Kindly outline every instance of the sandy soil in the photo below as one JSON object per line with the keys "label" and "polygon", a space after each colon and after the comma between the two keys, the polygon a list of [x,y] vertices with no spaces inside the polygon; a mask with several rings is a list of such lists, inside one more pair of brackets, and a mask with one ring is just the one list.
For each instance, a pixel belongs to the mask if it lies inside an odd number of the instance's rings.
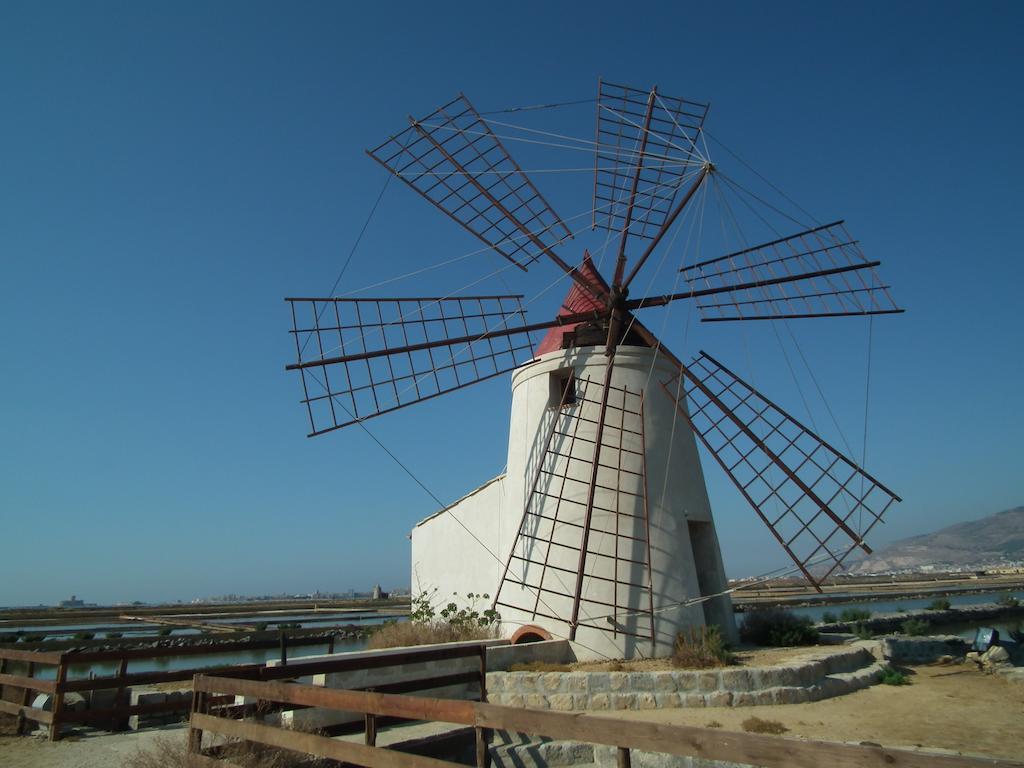
{"label": "sandy soil", "polygon": [[[784,664],[799,659],[814,658],[835,653],[843,648],[839,646],[808,646],[806,647],[771,648],[740,648],[735,651],[736,663],[742,666],[768,666]],[[681,669],[673,665],[670,659],[661,658],[630,661],[599,661],[574,663],[570,665],[571,670],[592,672],[603,671],[641,671],[648,672]]]}
{"label": "sandy soil", "polygon": [[156,739],[167,739],[184,740],[187,728],[184,724],[135,732],[113,734],[102,732],[92,732],[84,736],[71,736],[51,744],[43,738],[32,736],[0,736],[0,765],[4,768],[120,768],[126,759],[141,749],[150,749]]}
{"label": "sandy soil", "polygon": [[678,724],[702,726],[717,722],[725,730],[742,730],[742,722],[750,717],[779,721],[790,730],[784,736],[843,742],[869,741],[892,747],[921,747],[951,750],[962,753],[1024,760],[1024,686],[979,672],[971,665],[910,667],[911,685],[897,687],[878,685],[844,696],[809,704],[731,708],[679,709],[617,713],[615,717]]}

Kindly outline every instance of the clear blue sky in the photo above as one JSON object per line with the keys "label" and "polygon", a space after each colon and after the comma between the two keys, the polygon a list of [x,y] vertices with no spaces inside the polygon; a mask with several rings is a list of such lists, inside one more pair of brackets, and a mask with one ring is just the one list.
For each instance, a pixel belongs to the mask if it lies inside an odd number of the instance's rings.
{"label": "clear blue sky", "polygon": [[[1021,202],[1024,198],[1022,6],[1016,3],[662,3],[457,3],[8,3],[0,5],[0,529],[0,604],[50,603],[73,592],[94,601],[174,599],[231,592],[336,590],[408,583],[408,530],[437,505],[357,429],[308,440],[298,381],[282,369],[292,353],[284,296],[327,293],[385,178],[363,151],[462,89],[483,109],[593,97],[597,76],[713,102],[708,127],[823,221],[844,216],[909,313],[875,322],[867,466],[905,497],[875,544],[1024,503],[1022,452]],[[451,500],[502,470],[507,426],[508,382],[503,379],[368,424],[442,500]],[[340,287],[349,291],[473,249],[473,241],[401,185],[391,185]],[[866,320],[808,321],[792,326],[848,438],[859,453],[863,426]],[[801,396],[767,324],[698,326],[682,341],[683,311],[670,317],[665,339],[685,356],[704,346],[803,417]],[[704,463],[730,574],[757,574],[784,561],[721,473]],[[501,266],[497,256],[388,287],[412,295],[449,289]],[[590,178],[536,178],[564,217],[588,208]],[[559,128],[587,138],[593,130],[592,105],[557,115]],[[555,276],[543,263],[510,285],[531,295]],[[797,375],[826,437],[837,439],[805,375]]]}

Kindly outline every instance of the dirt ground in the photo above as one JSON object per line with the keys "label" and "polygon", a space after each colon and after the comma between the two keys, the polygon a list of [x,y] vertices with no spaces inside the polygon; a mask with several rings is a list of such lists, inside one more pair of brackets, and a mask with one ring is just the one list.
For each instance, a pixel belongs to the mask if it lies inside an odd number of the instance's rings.
{"label": "dirt ground", "polygon": [[961,753],[1024,760],[1024,685],[1008,682],[999,676],[985,675],[971,665],[909,667],[911,684],[904,686],[877,685],[848,695],[808,704],[723,708],[655,710],[616,713],[616,717],[673,724],[703,726],[717,722],[722,729],[740,731],[744,720],[754,717],[781,722],[789,731],[783,736],[843,742],[871,741],[890,747],[921,747],[950,750]]}
{"label": "dirt ground", "polygon": [[[746,648],[742,646],[735,651],[736,663],[742,666],[769,666],[783,664],[799,659],[814,658],[843,650],[838,646],[817,646],[774,648]],[[681,669],[668,658],[658,658],[629,661],[605,661],[577,662],[567,666],[574,671],[596,672],[601,671],[638,671],[649,672]]]}

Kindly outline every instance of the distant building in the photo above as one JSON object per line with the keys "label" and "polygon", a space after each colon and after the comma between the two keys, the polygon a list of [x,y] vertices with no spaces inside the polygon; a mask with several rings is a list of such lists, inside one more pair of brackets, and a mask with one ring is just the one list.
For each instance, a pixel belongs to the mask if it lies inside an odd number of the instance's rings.
{"label": "distant building", "polygon": [[371,595],[371,599],[375,601],[382,600],[387,598],[387,593],[383,592],[381,586],[378,584],[373,587]]}
{"label": "distant building", "polygon": [[78,599],[75,595],[71,595],[70,599],[59,601],[59,607],[66,608],[75,608],[84,606],[84,600]]}

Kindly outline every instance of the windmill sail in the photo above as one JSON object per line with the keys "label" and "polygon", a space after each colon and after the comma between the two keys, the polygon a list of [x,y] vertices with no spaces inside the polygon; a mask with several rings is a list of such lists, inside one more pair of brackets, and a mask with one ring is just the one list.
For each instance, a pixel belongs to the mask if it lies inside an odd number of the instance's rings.
{"label": "windmill sail", "polygon": [[308,410],[312,437],[509,372],[533,357],[532,326],[525,326],[521,296],[502,295],[449,298],[375,298],[371,299],[289,298],[297,358],[288,368],[302,372],[304,403]]}
{"label": "windmill sail", "polygon": [[367,151],[370,156],[499,254],[523,269],[563,241],[572,237],[571,233],[465,96],[461,95],[420,120],[410,119],[411,126],[374,149]]}
{"label": "windmill sail", "polygon": [[706,296],[698,300],[702,321],[758,320],[901,313],[874,269],[878,262],[869,262],[842,223],[838,221],[685,267],[681,270],[693,294]]}
{"label": "windmill sail", "polygon": [[648,241],[655,237],[665,222],[677,193],[689,177],[694,177],[705,163],[696,147],[709,105],[661,94],[656,88],[646,91],[628,86],[599,81],[596,128],[595,177],[593,200],[593,227],[623,234],[622,249],[630,237]]}
{"label": "windmill sail", "polygon": [[850,460],[703,351],[676,378],[661,385],[702,442],[809,581],[820,591],[820,583],[834,572],[857,546],[870,553],[863,539],[899,497]]}

